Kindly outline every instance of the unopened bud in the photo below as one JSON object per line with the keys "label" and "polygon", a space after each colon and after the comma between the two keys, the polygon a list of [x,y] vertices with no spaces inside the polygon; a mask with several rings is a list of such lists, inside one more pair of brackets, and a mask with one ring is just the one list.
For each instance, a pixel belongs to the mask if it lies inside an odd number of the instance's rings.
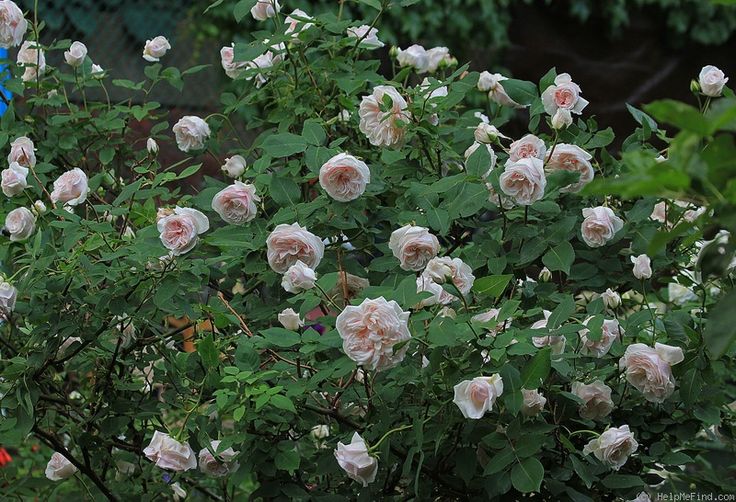
{"label": "unopened bud", "polygon": [[549,282],[552,278],[552,274],[550,270],[546,267],[545,267],[540,270],[538,278],[540,282]]}
{"label": "unopened bud", "polygon": [[399,48],[393,45],[389,51],[389,55],[391,58],[395,58],[397,57],[399,52]]}
{"label": "unopened bud", "polygon": [[33,211],[37,216],[43,214],[47,211],[47,209],[45,205],[41,200],[37,200],[33,205],[32,207]]}
{"label": "unopened bud", "polygon": [[572,124],[572,120],[571,111],[563,109],[558,109],[552,118],[551,121],[552,128],[557,130],[566,128]]}
{"label": "unopened bud", "polygon": [[150,155],[155,155],[159,152],[159,147],[156,141],[152,138],[148,138],[146,145],[148,151]]}
{"label": "unopened bud", "polygon": [[701,93],[700,92],[701,88],[699,83],[697,80],[693,79],[690,83],[690,90],[695,94]]}

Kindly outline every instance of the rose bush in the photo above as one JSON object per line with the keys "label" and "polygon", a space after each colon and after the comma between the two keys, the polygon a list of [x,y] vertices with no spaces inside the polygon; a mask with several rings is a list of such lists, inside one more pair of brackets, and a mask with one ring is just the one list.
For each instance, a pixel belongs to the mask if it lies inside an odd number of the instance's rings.
{"label": "rose bush", "polygon": [[[734,170],[736,100],[724,75],[709,68],[691,85],[699,107],[668,100],[629,110],[639,126],[614,153],[612,129],[599,129],[571,75],[541,69],[539,83],[468,71],[444,47],[393,49],[394,70],[383,74],[369,51],[381,45],[379,22],[389,3],[365,1],[376,10],[370,19],[347,20],[336,12],[314,16],[267,0],[236,2],[234,17],[251,16],[262,24],[249,43],[236,43],[211,56],[231,79],[218,113],[175,119],[147,96],[155,85],[181,86],[201,69],[164,67],[170,41],[158,36],[144,46],[145,81],[116,80],[114,68],[97,71],[93,55],[67,40],[41,47],[38,24],[3,0],[0,33],[5,44],[22,47],[6,86],[16,94],[0,123],[0,143],[9,153],[4,176],[0,351],[0,444],[20,454],[0,471],[5,496],[20,498],[51,496],[144,500],[187,497],[216,499],[351,499],[508,500],[538,491],[545,500],[627,500],[677,490],[729,491],[735,417],[733,288]],[[222,171],[195,180],[205,154],[222,162]],[[109,85],[129,90],[131,99],[115,104],[104,98]],[[529,126],[517,139],[504,131],[513,114]],[[182,152],[174,163],[158,161],[163,144]],[[152,125],[149,138],[137,136],[131,126],[143,120]],[[482,111],[466,104],[477,92],[488,98]]]}

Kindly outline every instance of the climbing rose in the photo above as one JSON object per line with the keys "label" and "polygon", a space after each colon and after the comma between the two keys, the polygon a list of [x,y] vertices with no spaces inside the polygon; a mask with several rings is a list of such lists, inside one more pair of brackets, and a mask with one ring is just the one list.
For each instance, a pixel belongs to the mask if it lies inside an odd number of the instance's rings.
{"label": "climbing rose", "polygon": [[370,171],[367,165],[362,161],[346,153],[341,153],[334,156],[321,166],[319,173],[319,183],[329,196],[338,201],[343,202],[348,202],[356,199],[364,193],[367,185],[370,181]]}
{"label": "climbing rose", "polygon": [[[392,146],[398,144],[403,140],[406,130],[403,123],[409,122],[410,118],[409,114],[406,110],[408,106],[407,102],[393,86],[376,86],[371,95],[363,96],[359,109],[360,122],[359,127],[360,131],[365,134],[371,144],[375,146]],[[385,113],[382,109],[384,96],[389,96],[391,103],[390,107]]]}
{"label": "climbing rose", "polygon": [[435,257],[439,251],[439,241],[427,228],[416,226],[406,225],[392,232],[389,242],[389,247],[396,258],[399,259],[401,268],[405,270],[419,271],[423,269],[431,259]]}
{"label": "climbing rose", "polygon": [[197,460],[195,455],[188,443],[182,443],[170,437],[168,434],[156,431],[153,436],[149,445],[143,451],[144,455],[158,467],[163,469],[177,471],[186,471],[197,467]]}
{"label": "climbing rose", "polygon": [[593,453],[596,458],[609,467],[617,471],[625,464],[629,456],[637,450],[638,444],[633,435],[629,430],[628,424],[617,428],[613,427],[608,429],[597,438],[592,440],[583,448],[583,455]]}
{"label": "climbing rose", "polygon": [[334,455],[339,465],[346,473],[350,478],[360,483],[365,487],[375,480],[378,469],[377,459],[369,454],[366,443],[356,431],[352,437],[351,443],[346,445],[339,441],[337,447],[334,451]]}
{"label": "climbing rose", "polygon": [[278,273],[285,273],[290,266],[301,260],[305,265],[312,269],[316,269],[324,255],[324,243],[319,238],[297,223],[289,224],[279,224],[269,235],[266,241],[268,263],[273,270]]}
{"label": "climbing rose", "polygon": [[494,374],[489,377],[477,377],[471,380],[465,380],[459,383],[454,386],[454,397],[453,401],[458,407],[465,418],[472,419],[481,419],[486,412],[491,410],[496,400],[503,393],[503,381],[499,374]]}
{"label": "climbing rose", "polygon": [[614,237],[623,227],[623,220],[614,214],[614,213],[609,207],[600,206],[593,208],[584,208],[582,212],[584,219],[581,225],[581,232],[583,240],[589,247],[600,247],[604,245]]}
{"label": "climbing rose", "polygon": [[155,38],[146,41],[143,52],[143,57],[146,61],[153,62],[157,62],[160,58],[164,56],[171,46],[168,40],[162,36],[156,36]]}

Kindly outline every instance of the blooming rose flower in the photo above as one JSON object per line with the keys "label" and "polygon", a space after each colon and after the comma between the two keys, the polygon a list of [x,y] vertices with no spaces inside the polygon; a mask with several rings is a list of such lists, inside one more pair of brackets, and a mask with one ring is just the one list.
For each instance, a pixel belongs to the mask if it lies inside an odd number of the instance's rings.
{"label": "blooming rose flower", "polygon": [[6,231],[10,234],[10,241],[22,241],[28,239],[33,233],[35,229],[35,217],[31,211],[23,206],[10,211],[6,217],[4,226]]}
{"label": "blooming rose flower", "polygon": [[324,244],[319,238],[297,223],[277,225],[266,240],[268,264],[276,273],[285,273],[287,269],[298,261],[301,261],[311,269],[316,269],[324,256]]}
{"label": "blooming rose flower", "polygon": [[23,43],[17,55],[17,64],[25,68],[22,77],[23,82],[35,81],[41,76],[43,76],[46,70],[46,64],[44,52],[36,42],[26,40]]}
{"label": "blooming rose flower", "polygon": [[0,280],[0,316],[6,318],[14,310],[17,297],[17,289],[9,283]]}
{"label": "blooming rose flower", "polygon": [[566,110],[572,113],[580,114],[585,107],[590,103],[580,96],[581,90],[579,86],[573,82],[569,74],[563,73],[555,77],[554,84],[549,86],[542,93],[541,98],[546,113],[551,116],[554,116],[558,109]]}
{"label": "blooming rose flower", "polygon": [[666,219],[667,213],[667,206],[666,201],[661,201],[656,203],[650,216],[650,219],[661,223],[665,223],[667,218]]}
{"label": "blooming rose flower", "polygon": [[35,167],[36,163],[35,150],[34,142],[24,135],[15,139],[11,144],[11,149],[7,159],[9,164],[16,162],[22,166],[27,167]]}
{"label": "blooming rose flower", "polygon": [[8,197],[12,197],[21,193],[28,185],[26,180],[29,170],[16,162],[10,164],[8,169],[3,170],[0,174],[2,180],[0,184],[3,193]]}
{"label": "blooming rose flower", "polygon": [[159,149],[158,143],[156,142],[154,138],[148,138],[146,143],[147,151],[152,155],[154,155],[158,153]]}
{"label": "blooming rose flower", "polygon": [[508,78],[498,73],[492,74],[484,70],[480,75],[477,87],[481,92],[488,92],[490,100],[502,106],[505,106],[517,108],[522,108],[523,106],[511,99],[506,92],[501,83],[503,80],[507,80]]}
{"label": "blooming rose flower", "polygon": [[475,279],[471,267],[464,263],[460,258],[440,257],[435,257],[429,261],[422,275],[430,279],[438,284],[444,284],[449,279],[462,294],[469,294]]}
{"label": "blooming rose flower", "polygon": [[605,307],[609,309],[614,309],[618,308],[621,304],[621,298],[619,294],[615,291],[609,288],[604,292],[600,294]]}
{"label": "blooming rose flower", "polygon": [[677,305],[683,305],[690,301],[694,301],[698,299],[697,295],[690,289],[687,287],[677,283],[668,283],[668,299]]}
{"label": "blooming rose flower", "polygon": [[221,65],[225,71],[226,75],[231,79],[235,79],[244,72],[248,65],[248,62],[244,61],[234,61],[234,43],[229,46],[225,46],[220,49]]}
{"label": "blooming rose flower", "polygon": [[83,203],[86,199],[89,191],[87,175],[80,168],[75,168],[60,175],[53,184],[53,190],[50,195],[52,202],[57,203],[61,203],[67,206],[75,206]]}
{"label": "blooming rose flower", "polygon": [[572,116],[570,110],[559,108],[551,118],[551,125],[553,129],[558,130],[566,128],[570,126],[573,121]]}
{"label": "blooming rose flower", "polygon": [[426,51],[428,59],[427,72],[431,73],[435,73],[439,67],[443,62],[449,62],[451,58],[448,47],[435,47]]}
{"label": "blooming rose flower", "polygon": [[174,502],[178,502],[179,500],[183,500],[187,497],[187,492],[181,487],[180,483],[176,482],[170,485],[173,492],[173,498]]}
{"label": "blooming rose flower", "polygon": [[551,171],[563,170],[579,174],[579,180],[562,188],[560,192],[579,192],[584,186],[592,181],[594,177],[594,171],[590,161],[593,157],[581,148],[576,145],[568,144],[558,144],[547,161],[546,168]]}
{"label": "blooming rose flower", "polygon": [[399,259],[401,268],[406,270],[418,271],[424,269],[428,262],[438,254],[440,246],[437,238],[426,228],[417,226],[406,225],[392,232],[389,242],[389,247],[396,258]]}
{"label": "blooming rose flower", "polygon": [[510,139],[509,137],[503,134],[494,126],[486,122],[481,121],[474,131],[474,138],[477,143],[489,144],[497,142],[499,138]]}
{"label": "blooming rose flower", "polygon": [[[547,346],[551,347],[551,354],[561,354],[564,350],[566,343],[566,337],[563,335],[558,336],[552,335],[545,335],[547,336],[532,337],[532,342],[535,347],[542,348]],[[530,329],[542,329],[546,328],[548,320],[551,314],[551,312],[547,310],[543,310],[544,319],[537,321],[530,326]]]}
{"label": "blooming rose flower", "polygon": [[182,208],[177,206],[172,214],[159,219],[157,223],[157,228],[160,233],[160,239],[162,243],[175,257],[186,253],[193,249],[198,240],[198,235],[205,232],[209,229],[209,222],[207,217],[198,210],[190,208]]}
{"label": "blooming rose flower", "polygon": [[378,469],[377,459],[369,454],[367,446],[362,437],[356,431],[352,437],[351,443],[346,445],[339,441],[334,454],[339,465],[346,473],[350,478],[360,483],[365,487],[375,480]]}
{"label": "blooming rose flower", "polygon": [[168,434],[156,431],[153,436],[149,445],[143,451],[144,455],[158,467],[163,469],[176,471],[180,472],[189,470],[197,467],[197,457],[187,442],[183,444],[169,436]]}
{"label": "blooming rose flower", "polygon": [[225,159],[225,163],[220,169],[228,176],[232,178],[236,178],[241,176],[244,172],[247,165],[245,158],[237,154]]}
{"label": "blooming rose flower", "polygon": [[470,419],[481,419],[486,412],[491,410],[496,400],[503,393],[503,381],[500,375],[494,374],[489,377],[477,377],[471,380],[465,380],[454,386],[454,397],[453,401],[458,407],[465,418]]}
{"label": "blooming rose flower", "polygon": [[321,166],[319,173],[319,180],[320,184],[330,197],[341,202],[348,202],[356,199],[364,193],[367,185],[370,181],[370,171],[367,165],[362,161],[353,156],[346,153],[341,153],[334,156]]}
{"label": "blooming rose flower", "polygon": [[293,33],[292,37],[297,38],[299,34],[315,25],[302,19],[314,20],[307,13],[300,9],[295,9],[290,15],[286,17],[285,22],[287,26],[285,33],[288,34]]}
{"label": "blooming rose flower", "polygon": [[73,42],[68,50],[64,52],[64,56],[66,63],[73,67],[78,67],[82,65],[87,55],[87,48],[85,44],[78,41]]}
{"label": "blooming rose flower", "polygon": [[[392,146],[400,143],[403,139],[406,131],[403,123],[407,123],[410,119],[407,102],[393,86],[376,86],[371,95],[363,96],[359,109],[360,122],[359,127],[360,131],[365,134],[371,144],[375,146]],[[388,96],[392,104],[388,110],[382,111],[384,96]]]}
{"label": "blooming rose flower", "polygon": [[[585,355],[589,355],[600,358],[607,354],[613,343],[619,336],[623,336],[624,330],[620,326],[618,320],[615,319],[611,320],[604,320],[601,329],[601,340],[595,341],[588,337],[589,331],[587,328],[579,331],[582,344],[581,353]],[[589,322],[591,318],[587,318],[583,323],[585,326]]]}
{"label": "blooming rose flower", "polygon": [[411,338],[408,326],[409,312],[405,312],[395,301],[387,301],[382,297],[375,299],[366,299],[358,306],[348,306],[336,317],[336,328],[343,341],[343,349],[348,357],[364,368],[380,371],[392,368],[401,362],[408,348],[406,344],[396,352],[392,350],[394,346]]}
{"label": "blooming rose flower", "polygon": [[583,401],[579,408],[580,416],[585,419],[592,420],[602,419],[610,414],[614,407],[614,404],[611,398],[611,388],[598,379],[592,383],[587,385],[580,382],[573,382],[571,392]]}
{"label": "blooming rose flower", "polygon": [[633,264],[633,275],[638,279],[647,279],[651,277],[652,273],[651,264],[651,259],[645,254],[643,254],[635,257],[631,255],[630,259]]}
{"label": "blooming rose flower", "polygon": [[359,39],[359,47],[371,50],[383,47],[384,43],[378,39],[378,29],[370,27],[369,25],[362,25],[358,27],[351,27],[347,29],[347,33],[348,37]]}
{"label": "blooming rose flower", "polygon": [[628,382],[643,394],[648,401],[658,403],[664,402],[673,392],[675,388],[675,381],[671,371],[671,366],[684,360],[683,352],[681,348],[659,343],[655,343],[654,349],[642,343],[637,343],[628,346],[619,363],[619,368],[626,371],[626,377]]}
{"label": "blooming rose flower", "polygon": [[429,55],[423,46],[416,44],[404,50],[400,49],[398,50],[397,61],[401,67],[412,67],[419,74],[427,73],[429,70],[430,60]]}
{"label": "blooming rose flower", "polygon": [[27,23],[20,8],[12,0],[0,0],[0,48],[6,49],[20,45],[27,29]]}
{"label": "blooming rose flower", "polygon": [[155,38],[146,41],[143,52],[143,57],[146,61],[153,62],[158,62],[160,58],[164,56],[171,46],[168,40],[163,36],[156,36]]}
{"label": "blooming rose flower", "polygon": [[283,276],[281,284],[286,291],[292,293],[298,293],[302,291],[314,288],[316,281],[316,276],[315,272],[301,261],[298,261],[288,269]]}
{"label": "blooming rose flower", "polygon": [[584,219],[581,225],[581,232],[583,240],[589,247],[600,247],[604,245],[614,237],[623,227],[623,220],[614,214],[614,213],[609,207],[600,206],[593,208],[584,208],[582,212]]}
{"label": "blooming rose flower", "polygon": [[[483,176],[485,178],[489,176],[491,172],[495,167],[497,162],[497,157],[493,149],[490,144],[484,144],[485,147],[489,155],[489,161],[488,168],[485,172]],[[464,153],[464,157],[466,162],[476,150],[480,147],[482,143],[474,142]]]}
{"label": "blooming rose flower", "polygon": [[629,430],[628,424],[620,427],[612,427],[608,429],[597,438],[592,440],[583,448],[583,455],[593,453],[596,458],[606,465],[617,471],[625,464],[629,456],[637,450],[638,444],[633,435]]}
{"label": "blooming rose flower", "polygon": [[278,0],[258,0],[256,4],[251,9],[251,14],[256,21],[265,21],[266,19],[274,17],[281,9]]}
{"label": "blooming rose flower", "polygon": [[304,326],[304,321],[300,317],[298,313],[291,308],[287,308],[278,314],[278,320],[286,330],[297,331]]}
{"label": "blooming rose flower", "polygon": [[541,413],[547,401],[545,397],[537,390],[522,389],[523,401],[521,411],[522,415],[527,416],[533,416]]}
{"label": "blooming rose flower", "polygon": [[509,157],[507,163],[512,163],[524,158],[536,158],[540,160],[545,160],[546,146],[543,140],[532,134],[527,134],[520,139],[512,142],[509,148]]}
{"label": "blooming rose flower", "polygon": [[256,193],[255,185],[247,184],[235,180],[233,184],[223,189],[214,196],[211,205],[213,210],[217,212],[224,221],[228,223],[240,225],[249,222],[255,218],[257,211],[256,203],[261,200]]}
{"label": "blooming rose flower", "polygon": [[724,72],[712,65],[707,65],[702,68],[699,77],[699,85],[702,93],[707,96],[712,97],[719,97],[722,93],[723,88],[729,79],[725,77]]}
{"label": "blooming rose flower", "polygon": [[237,470],[239,465],[235,460],[239,452],[230,447],[218,453],[217,451],[221,441],[217,440],[213,440],[210,444],[211,450],[215,452],[214,456],[209,449],[203,448],[198,455],[198,462],[200,471],[208,475],[216,477],[222,477]]}
{"label": "blooming rose flower", "polygon": [[46,466],[45,474],[48,479],[52,481],[59,481],[73,476],[79,469],[71,463],[64,455],[58,452],[54,452]]}
{"label": "blooming rose flower", "polygon": [[546,179],[543,168],[543,162],[534,156],[530,158],[523,158],[517,161],[506,164],[504,171],[499,178],[499,184],[502,191],[513,199],[518,205],[530,205],[539,200],[543,197],[546,185]]}
{"label": "blooming rose flower", "polygon": [[175,135],[177,144],[180,150],[187,153],[191,150],[198,150],[204,148],[205,143],[209,137],[211,133],[209,125],[202,119],[196,116],[184,116],[173,126],[172,130]]}

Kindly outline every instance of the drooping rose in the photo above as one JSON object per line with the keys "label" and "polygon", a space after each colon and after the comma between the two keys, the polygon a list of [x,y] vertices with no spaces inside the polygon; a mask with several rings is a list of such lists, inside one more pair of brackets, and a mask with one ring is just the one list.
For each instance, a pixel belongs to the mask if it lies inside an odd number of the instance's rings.
{"label": "drooping rose", "polygon": [[317,268],[324,255],[324,243],[319,238],[297,223],[289,224],[283,224],[277,225],[266,240],[268,264],[276,273],[285,273],[296,261],[301,261],[313,270]]}
{"label": "drooping rose", "polygon": [[[410,116],[407,110],[408,104],[395,88],[391,86],[376,86],[371,95],[363,96],[359,108],[360,121],[359,126],[360,131],[365,134],[371,144],[375,146],[393,146],[402,142],[406,131],[405,124],[410,121]],[[385,111],[381,110],[384,104],[384,96],[389,96],[392,105]]]}
{"label": "drooping rose", "polygon": [[55,481],[59,481],[73,476],[79,469],[73,464],[62,454],[58,452],[54,452],[46,466],[45,473],[48,480]]}
{"label": "drooping rose", "polygon": [[581,90],[579,86],[573,82],[569,74],[563,73],[555,77],[554,84],[549,86],[542,93],[541,98],[546,113],[551,116],[554,116],[558,109],[566,110],[572,113],[580,114],[585,107],[590,103],[580,96]]}
{"label": "drooping rose", "polygon": [[80,66],[83,64],[88,52],[85,44],[78,41],[73,42],[68,50],[64,52],[64,56],[66,63],[75,68]]}
{"label": "drooping rose", "polygon": [[147,151],[152,155],[156,155],[158,153],[159,149],[158,143],[156,142],[154,138],[148,138],[146,144]]}
{"label": "drooping rose", "polygon": [[31,211],[23,206],[10,211],[6,217],[4,227],[6,231],[10,234],[9,239],[12,241],[22,241],[28,239],[33,233],[35,229],[35,217]]}
{"label": "drooping rose", "polygon": [[343,349],[348,357],[364,368],[379,371],[389,369],[399,364],[403,359],[408,348],[405,343],[398,351],[394,351],[394,346],[411,338],[408,326],[409,312],[405,312],[394,300],[387,301],[382,297],[375,299],[366,299],[358,306],[347,306],[336,318],[336,328],[343,341]]}
{"label": "drooping rose", "polygon": [[184,116],[173,126],[172,130],[175,135],[177,145],[181,151],[188,152],[191,150],[199,150],[204,148],[205,144],[211,133],[210,128],[206,121],[196,116]]}
{"label": "drooping rose", "polygon": [[19,7],[11,0],[0,0],[0,48],[6,49],[20,45],[26,32],[28,24],[24,17],[23,13]]}
{"label": "drooping rose", "polygon": [[371,50],[380,48],[384,46],[384,43],[378,39],[378,29],[367,25],[360,25],[362,26],[347,28],[347,36],[353,38],[360,40],[359,47]]}
{"label": "drooping rose", "polygon": [[221,65],[224,70],[226,75],[231,79],[235,79],[244,72],[248,65],[247,61],[235,61],[234,58],[234,43],[229,46],[225,46],[220,49]]}
{"label": "drooping rose", "polygon": [[167,51],[171,49],[171,46],[168,40],[163,36],[157,36],[152,39],[146,41],[143,52],[143,57],[146,61],[153,62],[157,62],[165,55]]}
{"label": "drooping rose", "polygon": [[536,158],[540,160],[545,160],[546,146],[543,140],[532,134],[527,134],[520,139],[512,142],[509,148],[509,157],[507,163],[512,163],[524,158]]}
{"label": "drooping rose", "polygon": [[418,271],[424,269],[428,262],[438,254],[440,246],[438,240],[427,228],[409,225],[406,225],[392,232],[389,242],[389,247],[396,258],[400,261],[400,265],[402,269],[407,270]]}
{"label": "drooping rose", "polygon": [[675,380],[671,371],[671,366],[684,361],[684,356],[681,348],[655,342],[655,347],[653,348],[641,343],[635,343],[627,347],[625,353],[619,361],[619,368],[626,373],[627,381],[644,395],[648,401],[658,403],[664,402],[675,390]]}
{"label": "drooping rose", "polygon": [[46,68],[46,63],[44,51],[36,42],[25,40],[17,53],[17,63],[24,68],[24,72],[21,78],[25,82],[35,81],[45,74]]}
{"label": "drooping rose", "polygon": [[369,454],[367,446],[362,437],[356,431],[352,437],[351,443],[345,444],[338,442],[337,447],[334,451],[334,455],[339,465],[346,473],[350,478],[362,484],[363,487],[366,487],[375,480],[378,469],[378,464],[377,459]]}
{"label": "drooping rose", "polygon": [[23,190],[29,186],[27,182],[28,168],[22,166],[16,162],[10,164],[9,169],[4,169],[0,174],[1,180],[0,185],[4,194],[8,197],[12,197],[23,192]]}
{"label": "drooping rose", "polygon": [[17,163],[24,167],[30,168],[31,167],[35,167],[36,163],[35,148],[33,141],[24,135],[15,139],[11,144],[10,154],[8,156],[8,164]]}
{"label": "drooping rose", "polygon": [[522,158],[515,162],[507,163],[502,174],[499,176],[499,184],[502,191],[520,205],[530,205],[539,200],[543,197],[546,186],[546,179],[543,168],[543,162],[534,156],[529,158]]}
{"label": "drooping rose", "polygon": [[213,210],[226,222],[232,224],[241,225],[254,219],[257,212],[256,204],[260,199],[256,192],[255,186],[251,184],[246,184],[239,181],[235,180],[233,184],[223,189],[214,196],[211,205]]}
{"label": "drooping rose", "polygon": [[532,390],[522,389],[523,400],[521,410],[522,415],[527,416],[533,416],[542,412],[547,400],[537,389]]}
{"label": "drooping rose", "polygon": [[498,104],[498,105],[516,108],[522,108],[523,106],[513,100],[506,92],[501,82],[508,79],[508,78],[498,73],[492,74],[484,70],[480,75],[477,87],[481,92],[487,92],[490,100]]}
{"label": "drooping rose", "polygon": [[604,245],[614,237],[623,227],[623,220],[614,214],[610,208],[602,206],[591,208],[584,208],[582,212],[584,219],[581,225],[581,232],[583,240],[589,247],[600,247]]}
{"label": "drooping rose", "polygon": [[430,297],[422,299],[416,308],[421,308],[439,304],[446,305],[459,298],[444,290],[444,288],[425,274],[421,274],[416,278],[417,293],[428,292],[432,294]]}
{"label": "drooping rose", "polygon": [[279,0],[257,0],[256,4],[251,9],[251,14],[254,19],[258,21],[264,21],[275,16],[282,9],[278,1]]}
{"label": "drooping rose", "polygon": [[340,153],[331,158],[321,166],[319,173],[319,183],[329,196],[338,201],[343,202],[348,202],[356,199],[361,196],[364,192],[368,183],[370,183],[370,171],[367,165],[362,161],[353,156],[346,153]]}
{"label": "drooping rose", "polygon": [[563,170],[579,174],[579,179],[575,182],[560,189],[560,192],[579,192],[582,188],[593,180],[594,176],[594,171],[590,161],[592,157],[589,153],[576,145],[568,144],[558,144],[547,161],[546,168],[551,171]]}
{"label": "drooping rose", "polygon": [[209,220],[204,214],[197,210],[192,208],[182,208],[177,206],[174,210],[173,213],[158,220],[157,224],[157,228],[160,234],[160,239],[162,243],[175,257],[186,253],[193,249],[198,241],[198,235],[203,233],[209,230]]}
{"label": "drooping rose", "polygon": [[75,168],[62,174],[53,184],[53,190],[50,195],[51,200],[55,203],[61,203],[67,206],[75,206],[81,204],[86,200],[89,189],[87,176],[80,168]]}
{"label": "drooping rose", "polygon": [[286,291],[292,293],[298,293],[315,287],[316,280],[316,276],[315,272],[301,261],[297,261],[283,274],[281,285]]}
{"label": "drooping rose", "polygon": [[[470,266],[463,262],[460,258],[440,257],[435,257],[428,262],[425,269],[421,275],[422,278],[430,280],[439,285],[451,281],[455,286],[463,295],[467,295],[471,289],[475,279]],[[438,302],[445,304],[458,299],[454,296],[449,294],[446,302],[443,298]]]}
{"label": "drooping rose", "polygon": [[278,314],[278,320],[285,329],[293,331],[297,331],[304,326],[304,321],[300,317],[298,313],[291,308],[287,308]]}
{"label": "drooping rose", "polygon": [[597,380],[592,383],[587,385],[580,382],[573,382],[571,392],[584,402],[579,406],[579,413],[582,418],[590,420],[596,420],[601,419],[609,415],[614,408],[614,404],[611,398],[611,388],[603,383],[601,380]]}
{"label": "drooping rose", "polygon": [[453,403],[457,405],[464,417],[468,419],[479,419],[483,417],[485,413],[491,410],[496,400],[503,393],[503,381],[500,375],[494,374],[488,377],[477,377],[470,380],[465,380],[455,385]]}
{"label": "drooping rose", "polygon": [[238,469],[239,465],[235,460],[239,452],[230,447],[220,452],[217,451],[222,441],[214,440],[210,444],[211,450],[215,452],[215,456],[206,448],[201,449],[198,455],[198,462],[200,471],[207,475],[215,477],[222,477],[234,472]]}
{"label": "drooping rose", "polygon": [[[585,355],[589,355],[600,358],[607,354],[615,340],[624,334],[624,330],[620,326],[618,320],[614,319],[605,319],[601,327],[601,336],[600,340],[595,341],[589,338],[589,330],[586,328],[579,332],[581,343],[581,353]],[[591,318],[587,318],[583,323],[585,326],[589,322]]]}
{"label": "drooping rose", "polygon": [[180,472],[189,470],[197,467],[197,459],[195,454],[188,443],[182,443],[174,439],[166,433],[156,431],[153,436],[150,443],[143,451],[144,455],[158,467],[164,469]]}
{"label": "drooping rose", "polygon": [[488,123],[481,121],[474,131],[474,138],[477,143],[488,144],[496,143],[501,138],[506,139],[510,139],[509,137],[503,134],[494,126]]}
{"label": "drooping rose", "polygon": [[632,273],[636,278],[641,280],[650,278],[652,274],[651,263],[651,259],[645,254],[635,256],[631,256],[630,258],[633,265]]}
{"label": "drooping rose", "polygon": [[725,77],[724,72],[718,68],[712,65],[706,65],[701,70],[699,77],[699,85],[702,93],[707,96],[712,97],[717,97],[721,96],[723,88],[729,79]]}
{"label": "drooping rose", "polygon": [[629,456],[635,452],[638,448],[638,444],[630,430],[627,424],[620,427],[612,427],[607,430],[598,437],[592,440],[583,448],[583,454],[586,455],[592,453],[596,458],[609,467],[617,471],[625,464]]}

